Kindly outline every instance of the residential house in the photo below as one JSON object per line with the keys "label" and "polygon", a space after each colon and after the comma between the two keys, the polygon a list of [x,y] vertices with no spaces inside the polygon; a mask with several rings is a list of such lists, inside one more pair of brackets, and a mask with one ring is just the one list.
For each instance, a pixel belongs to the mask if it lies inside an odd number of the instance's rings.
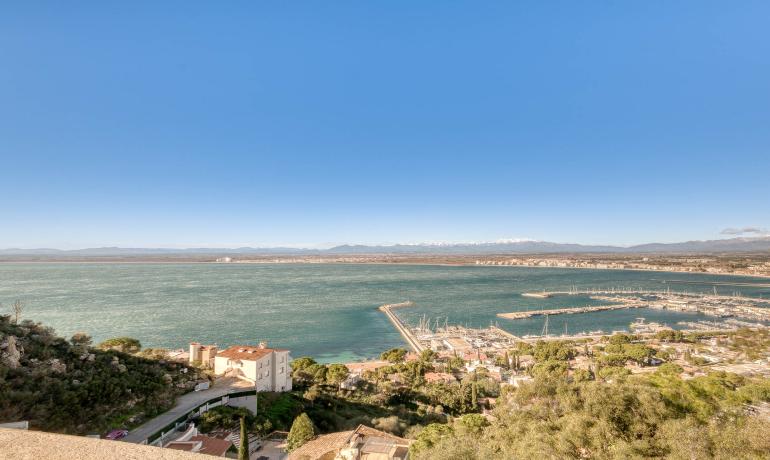
{"label": "residential house", "polygon": [[228,440],[215,438],[202,435],[196,435],[185,441],[173,441],[164,446],[165,448],[215,456],[220,457],[225,457],[228,450],[234,443]]}
{"label": "residential house", "polygon": [[290,350],[268,348],[266,344],[263,342],[256,346],[236,345],[217,353],[214,359],[214,370],[217,375],[230,375],[250,381],[256,386],[258,391],[290,391],[292,387],[291,372],[289,365],[290,359]]}
{"label": "residential house", "polygon": [[189,348],[189,363],[192,364],[200,363],[203,367],[214,368],[214,359],[217,354],[218,348],[216,345],[203,345],[197,342],[191,342]]}
{"label": "residential house", "polygon": [[349,373],[352,374],[362,376],[364,372],[369,371],[374,371],[380,368],[392,366],[393,364],[387,361],[381,360],[376,360],[372,361],[368,361],[347,363],[343,364],[348,368]]}
{"label": "residential house", "polygon": [[456,382],[457,380],[454,375],[448,373],[438,372],[426,372],[424,375],[425,382],[430,383],[446,383],[448,384]]}
{"label": "residential house", "polygon": [[355,430],[335,433],[318,436],[289,454],[288,460],[407,460],[409,456],[408,450],[412,441],[360,424]]}

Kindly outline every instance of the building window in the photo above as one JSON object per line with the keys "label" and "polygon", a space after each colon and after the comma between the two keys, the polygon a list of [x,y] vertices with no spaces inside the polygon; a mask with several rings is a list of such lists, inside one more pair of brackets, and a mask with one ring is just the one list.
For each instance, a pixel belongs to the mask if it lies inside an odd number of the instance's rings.
{"label": "building window", "polygon": [[269,377],[270,373],[269,372],[271,371],[267,370],[265,376],[268,377]]}
{"label": "building window", "polygon": [[284,367],[281,367],[280,369],[280,373],[283,374],[284,372]]}

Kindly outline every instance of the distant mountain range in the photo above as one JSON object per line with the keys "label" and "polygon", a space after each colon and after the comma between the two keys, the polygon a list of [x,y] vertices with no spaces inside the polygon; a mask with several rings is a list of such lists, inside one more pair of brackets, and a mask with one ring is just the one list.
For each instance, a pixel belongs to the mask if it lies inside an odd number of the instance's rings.
{"label": "distant mountain range", "polygon": [[162,248],[131,248],[109,247],[68,250],[43,248],[37,249],[0,249],[0,256],[83,257],[98,257],[186,255],[351,255],[378,254],[425,255],[525,254],[562,253],[710,253],[733,252],[759,252],[770,251],[770,237],[740,237],[728,239],[683,242],[679,243],[651,243],[626,247],[602,245],[587,245],[538,241],[510,241],[482,243],[434,244],[404,244],[375,246],[365,245],[343,245],[325,249],[309,249],[280,247],[272,248],[254,248],[250,247],[230,248],[190,248],[184,249]]}

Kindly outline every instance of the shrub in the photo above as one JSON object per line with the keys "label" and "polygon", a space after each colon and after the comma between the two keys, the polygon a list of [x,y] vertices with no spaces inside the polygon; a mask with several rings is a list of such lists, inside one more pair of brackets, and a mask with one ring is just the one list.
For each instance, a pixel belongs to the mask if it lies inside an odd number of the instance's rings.
{"label": "shrub", "polygon": [[315,434],[313,424],[312,422],[306,413],[302,413],[293,422],[287,438],[287,450],[290,452],[300,447],[313,438]]}

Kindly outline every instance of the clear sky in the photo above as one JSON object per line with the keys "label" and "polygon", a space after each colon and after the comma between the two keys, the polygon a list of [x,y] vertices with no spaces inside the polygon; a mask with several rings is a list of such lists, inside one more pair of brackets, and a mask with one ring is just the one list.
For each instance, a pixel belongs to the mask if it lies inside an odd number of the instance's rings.
{"label": "clear sky", "polygon": [[488,241],[503,238],[529,238],[549,241],[623,244],[727,237],[724,228],[770,228],[770,1],[689,1],[588,2],[525,2],[387,1],[240,2],[148,1],[4,2],[0,11],[0,247],[319,245],[348,242]]}

